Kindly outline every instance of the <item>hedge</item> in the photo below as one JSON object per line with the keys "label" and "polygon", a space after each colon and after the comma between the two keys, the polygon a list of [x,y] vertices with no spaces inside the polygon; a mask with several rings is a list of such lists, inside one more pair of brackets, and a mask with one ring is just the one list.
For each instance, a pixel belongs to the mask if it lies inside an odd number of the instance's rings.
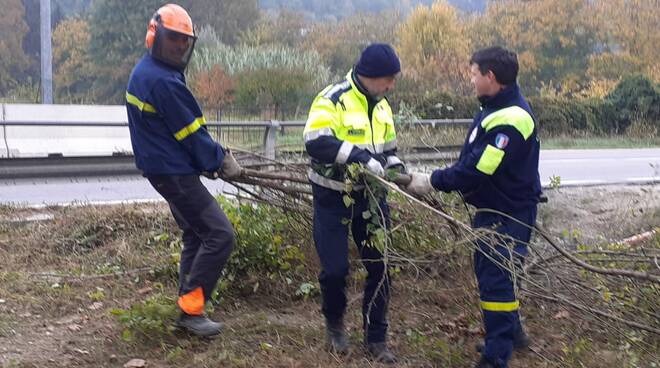
{"label": "hedge", "polygon": [[[660,86],[643,75],[631,75],[623,78],[614,90],[603,99],[591,99],[532,97],[527,98],[539,124],[539,131],[544,135],[589,134],[622,134],[635,121],[642,121],[660,130]],[[478,101],[473,97],[458,96],[440,92],[428,91],[423,93],[404,92],[393,95],[395,109],[403,104],[420,118],[426,119],[439,118],[470,118],[478,111]]]}

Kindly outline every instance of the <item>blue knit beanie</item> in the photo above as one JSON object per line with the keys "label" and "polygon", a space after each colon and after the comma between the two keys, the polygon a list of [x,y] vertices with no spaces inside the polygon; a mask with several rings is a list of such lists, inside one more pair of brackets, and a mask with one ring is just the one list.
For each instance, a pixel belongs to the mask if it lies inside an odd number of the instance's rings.
{"label": "blue knit beanie", "polygon": [[368,46],[362,52],[360,58],[355,66],[355,72],[359,75],[371,78],[375,78],[395,75],[400,72],[401,68],[399,59],[394,50],[389,44],[376,43]]}

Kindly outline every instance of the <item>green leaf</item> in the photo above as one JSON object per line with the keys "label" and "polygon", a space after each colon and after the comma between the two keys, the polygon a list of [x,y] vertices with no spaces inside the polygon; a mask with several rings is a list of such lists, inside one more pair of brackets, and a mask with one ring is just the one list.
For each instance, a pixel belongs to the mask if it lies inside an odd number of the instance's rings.
{"label": "green leaf", "polygon": [[128,329],[124,329],[121,336],[122,340],[126,342],[132,342],[133,340],[133,333]]}
{"label": "green leaf", "polygon": [[354,204],[355,200],[348,195],[344,195],[343,197],[343,201],[346,208],[347,206],[347,208]]}

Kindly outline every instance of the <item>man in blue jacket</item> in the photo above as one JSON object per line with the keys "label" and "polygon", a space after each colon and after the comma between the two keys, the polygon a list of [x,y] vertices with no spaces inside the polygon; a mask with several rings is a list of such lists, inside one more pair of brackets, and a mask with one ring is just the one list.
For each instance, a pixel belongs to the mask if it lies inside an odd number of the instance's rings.
{"label": "man in blue jacket", "polygon": [[431,175],[412,173],[412,182],[405,188],[411,193],[422,196],[434,190],[461,192],[466,201],[478,208],[472,224],[476,228],[493,228],[507,240],[493,244],[483,240],[477,241],[474,257],[474,266],[479,286],[484,325],[486,333],[484,345],[481,349],[482,356],[477,367],[506,367],[514,348],[527,348],[529,341],[520,322],[515,276],[511,269],[519,270],[527,250],[527,246],[536,217],[541,188],[538,170],[539,144],[535,122],[531,109],[521,94],[517,83],[518,63],[516,54],[500,47],[492,47],[476,51],[470,60],[472,81],[482,109],[476,114],[458,161],[449,168],[435,170]]}
{"label": "man in blue jacket", "polygon": [[145,41],[148,52],[138,63],[131,73],[126,94],[126,102],[131,140],[137,166],[155,189],[165,198],[178,225],[183,232],[183,247],[180,260],[178,306],[182,312],[175,324],[194,334],[202,336],[211,336],[219,333],[223,325],[212,321],[204,315],[204,307],[216,285],[222,270],[234,246],[234,229],[214,198],[199,180],[200,173],[212,178],[222,177],[227,179],[239,176],[242,170],[230,154],[211,138],[204,125],[205,119],[199,106],[188,88],[183,74],[192,54],[196,38],[190,16],[181,6],[168,4],[158,9],[149,23]]}

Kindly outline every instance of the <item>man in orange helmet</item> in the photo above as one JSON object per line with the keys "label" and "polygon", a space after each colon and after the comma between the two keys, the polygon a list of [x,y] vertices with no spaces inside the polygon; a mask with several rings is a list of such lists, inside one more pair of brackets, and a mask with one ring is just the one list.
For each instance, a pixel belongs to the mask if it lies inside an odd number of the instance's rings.
{"label": "man in orange helmet", "polygon": [[211,138],[205,127],[205,119],[199,106],[186,84],[184,72],[192,54],[196,38],[191,19],[186,10],[176,4],[168,4],[157,10],[149,23],[145,41],[148,52],[137,64],[131,73],[126,94],[127,108],[131,140],[137,166],[155,189],[165,198],[177,223],[183,232],[183,247],[180,260],[178,305],[182,313],[175,323],[180,327],[200,336],[211,336],[219,333],[223,325],[212,321],[204,315],[204,307],[216,285],[222,270],[233,248],[235,240],[233,227],[217,202],[200,181],[200,174],[213,178],[221,177],[228,179],[239,176],[242,170],[233,157]]}

